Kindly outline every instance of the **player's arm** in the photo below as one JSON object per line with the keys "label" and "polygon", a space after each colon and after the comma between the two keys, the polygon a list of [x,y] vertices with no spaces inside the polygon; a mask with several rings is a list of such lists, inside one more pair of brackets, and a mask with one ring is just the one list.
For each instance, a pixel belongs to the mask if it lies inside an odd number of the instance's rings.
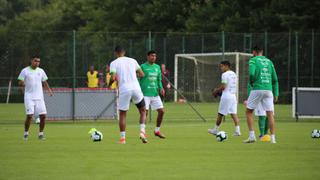
{"label": "player's arm", "polygon": [[274,102],[277,102],[278,101],[279,91],[279,86],[277,74],[275,70],[273,63],[272,66],[272,85],[274,98]]}
{"label": "player's arm", "polygon": [[43,83],[45,90],[47,90],[49,94],[49,96],[53,96],[53,92],[50,87],[47,81],[43,81],[42,83]]}
{"label": "player's arm", "polygon": [[253,82],[255,81],[256,67],[255,62],[254,60],[250,60],[249,63],[249,82],[252,87]]}
{"label": "player's arm", "polygon": [[142,69],[140,68],[136,70],[137,74],[137,75],[139,78],[143,78],[145,75]]}
{"label": "player's arm", "polygon": [[22,70],[18,77],[19,82],[18,83],[20,87],[19,89],[20,89],[22,93],[24,92],[25,82],[24,83],[25,77],[25,72],[23,71]]}
{"label": "player's arm", "polygon": [[157,81],[158,87],[160,91],[160,93],[163,97],[165,94],[165,93],[162,83],[162,74],[160,68],[159,68]]}
{"label": "player's arm", "polygon": [[221,83],[219,87],[215,89],[214,89],[213,93],[212,93],[214,97],[217,97],[219,93],[220,93],[226,88],[227,80],[227,79],[224,74],[223,74],[221,78]]}

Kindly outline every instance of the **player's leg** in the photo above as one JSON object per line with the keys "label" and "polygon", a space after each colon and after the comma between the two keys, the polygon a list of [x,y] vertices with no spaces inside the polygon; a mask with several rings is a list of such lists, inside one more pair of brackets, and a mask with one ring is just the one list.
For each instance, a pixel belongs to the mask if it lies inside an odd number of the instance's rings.
{"label": "player's leg", "polygon": [[265,119],[265,130],[264,131],[265,135],[267,135],[269,130],[269,122],[267,116]]}
{"label": "player's leg", "polygon": [[[151,97],[145,96],[144,97],[146,112],[146,118],[147,120],[149,109],[150,104],[151,100]],[[147,124],[147,121],[146,122]]]}
{"label": "player's leg", "polygon": [[219,132],[219,129],[224,116],[223,114],[219,113],[218,113],[216,121],[215,127],[211,129],[208,129],[208,133],[215,135]]}
{"label": "player's leg", "polygon": [[29,130],[32,119],[34,112],[35,105],[33,101],[31,100],[29,100],[25,99],[24,102],[25,106],[26,118],[24,124],[24,139],[27,140],[29,135]]}
{"label": "player's leg", "polygon": [[38,115],[39,114],[40,119],[39,130],[38,138],[41,140],[45,140],[44,135],[45,122],[47,111],[46,113],[46,108],[44,100],[38,100],[36,101],[35,102],[35,113],[36,111]]}
{"label": "player's leg", "polygon": [[139,111],[140,116],[139,120],[140,126],[140,134],[139,136],[143,143],[147,143],[147,137],[145,129],[146,125],[145,126],[146,120],[146,107],[144,98],[142,92],[139,90],[134,90],[132,96],[132,100],[135,104]]}
{"label": "player's leg", "polygon": [[237,115],[237,100],[235,96],[232,98],[230,98],[231,103],[232,102],[229,109],[229,114],[231,114],[231,116],[234,122],[235,126],[235,131],[233,135],[235,136],[239,136],[241,135],[240,128],[240,121]]}
{"label": "player's leg", "polygon": [[208,133],[216,135],[219,131],[220,126],[222,122],[223,117],[227,115],[229,111],[229,108],[231,103],[228,98],[221,97],[219,105],[218,115],[216,120],[215,127],[211,129],[208,129]]}
{"label": "player's leg", "polygon": [[246,143],[251,143],[256,141],[256,139],[254,129],[254,122],[253,113],[254,109],[256,109],[258,104],[261,100],[262,99],[262,95],[260,91],[258,90],[252,90],[250,94],[247,102],[247,106],[246,113],[247,123],[249,131],[249,135],[248,139],[243,142]]}
{"label": "player's leg", "polygon": [[265,96],[262,101],[262,105],[263,107],[266,111],[270,129],[271,137],[271,143],[276,143],[275,134],[275,123],[273,114],[274,110],[273,97],[273,95],[271,91],[265,91]]}
{"label": "player's leg", "polygon": [[262,138],[265,134],[266,118],[267,120],[266,116],[258,116],[259,120],[258,121],[259,129],[260,133],[259,138]]}
{"label": "player's leg", "polygon": [[160,138],[165,138],[165,135],[160,132],[160,128],[163,120],[164,114],[165,112],[164,111],[163,104],[161,100],[160,96],[156,96],[158,97],[153,97],[151,103],[151,107],[152,109],[156,109],[158,114],[157,113],[157,118],[156,127],[154,132],[155,136],[158,136]]}
{"label": "player's leg", "polygon": [[119,121],[120,137],[119,144],[125,144],[126,142],[126,116],[127,112],[129,109],[130,102],[131,96],[131,92],[129,91],[127,92],[125,92],[119,93]]}

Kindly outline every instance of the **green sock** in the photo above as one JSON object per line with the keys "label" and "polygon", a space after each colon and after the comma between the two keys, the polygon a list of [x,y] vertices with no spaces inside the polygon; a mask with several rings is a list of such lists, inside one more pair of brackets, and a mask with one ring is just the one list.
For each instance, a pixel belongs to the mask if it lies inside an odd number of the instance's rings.
{"label": "green sock", "polygon": [[266,125],[265,121],[266,123],[266,116],[259,116],[259,121],[258,121],[260,133],[260,134],[262,137],[265,133],[265,129]]}
{"label": "green sock", "polygon": [[265,127],[264,134],[268,134],[269,128],[268,118],[266,116],[265,123]]}

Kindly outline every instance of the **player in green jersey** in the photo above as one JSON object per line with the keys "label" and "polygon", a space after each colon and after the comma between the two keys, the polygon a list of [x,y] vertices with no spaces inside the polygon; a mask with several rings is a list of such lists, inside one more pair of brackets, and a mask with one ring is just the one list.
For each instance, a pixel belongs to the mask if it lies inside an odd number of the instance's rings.
{"label": "player in green jersey", "polygon": [[163,104],[159,95],[159,92],[162,96],[166,95],[163,93],[165,93],[162,85],[162,78],[161,73],[160,66],[155,63],[157,57],[155,51],[149,51],[147,54],[147,62],[146,62],[140,66],[145,75],[144,77],[139,80],[140,84],[144,97],[146,105],[147,114],[148,114],[148,110],[150,105],[152,110],[157,110],[158,113],[156,127],[154,132],[155,136],[157,136],[161,138],[165,138],[165,137],[160,131],[160,127],[163,119],[164,113],[164,111]]}
{"label": "player in green jersey", "polygon": [[277,101],[279,94],[279,88],[277,75],[272,61],[267,58],[263,55],[263,51],[260,47],[256,46],[253,49],[253,53],[254,57],[249,60],[249,82],[252,89],[248,98],[246,114],[249,131],[249,138],[243,142],[248,143],[252,143],[256,141],[255,133],[253,126],[254,122],[253,121],[253,112],[261,102],[262,109],[266,111],[267,116],[269,124],[271,135],[271,143],[276,143],[275,136],[275,126],[273,114],[274,110],[274,102],[278,102]]}

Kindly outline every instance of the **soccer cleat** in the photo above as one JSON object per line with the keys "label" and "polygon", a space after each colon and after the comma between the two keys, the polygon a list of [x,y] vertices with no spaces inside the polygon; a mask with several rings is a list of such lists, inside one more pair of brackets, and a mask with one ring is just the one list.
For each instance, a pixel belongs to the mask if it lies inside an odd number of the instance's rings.
{"label": "soccer cleat", "polygon": [[249,136],[249,138],[243,141],[243,143],[252,143],[256,142],[256,138],[254,137],[255,138],[250,138]]}
{"label": "soccer cleat", "polygon": [[148,141],[147,140],[147,136],[144,132],[140,132],[140,138],[143,143],[147,143]]}
{"label": "soccer cleat", "polygon": [[234,136],[241,136],[241,133],[236,131],[235,131],[233,135]]}
{"label": "soccer cleat", "polygon": [[126,144],[126,139],[124,137],[120,138],[120,140],[118,142],[118,144]]}
{"label": "soccer cleat", "polygon": [[215,135],[217,135],[218,131],[219,130],[217,130],[213,128],[214,129],[208,129],[208,133]]}
{"label": "soccer cleat", "polygon": [[155,132],[154,131],[154,135],[159,137],[160,138],[165,139],[166,138],[164,134],[163,134],[159,131]]}
{"label": "soccer cleat", "polygon": [[270,141],[272,144],[276,144],[276,140],[274,139]]}
{"label": "soccer cleat", "polygon": [[24,140],[28,140],[28,134],[24,134],[23,138]]}
{"label": "soccer cleat", "polygon": [[45,139],[44,135],[38,135],[38,139],[41,140],[45,140],[46,138]]}
{"label": "soccer cleat", "polygon": [[265,142],[270,142],[271,140],[271,139],[270,135],[267,134],[265,135],[261,137],[260,136],[260,141]]}

